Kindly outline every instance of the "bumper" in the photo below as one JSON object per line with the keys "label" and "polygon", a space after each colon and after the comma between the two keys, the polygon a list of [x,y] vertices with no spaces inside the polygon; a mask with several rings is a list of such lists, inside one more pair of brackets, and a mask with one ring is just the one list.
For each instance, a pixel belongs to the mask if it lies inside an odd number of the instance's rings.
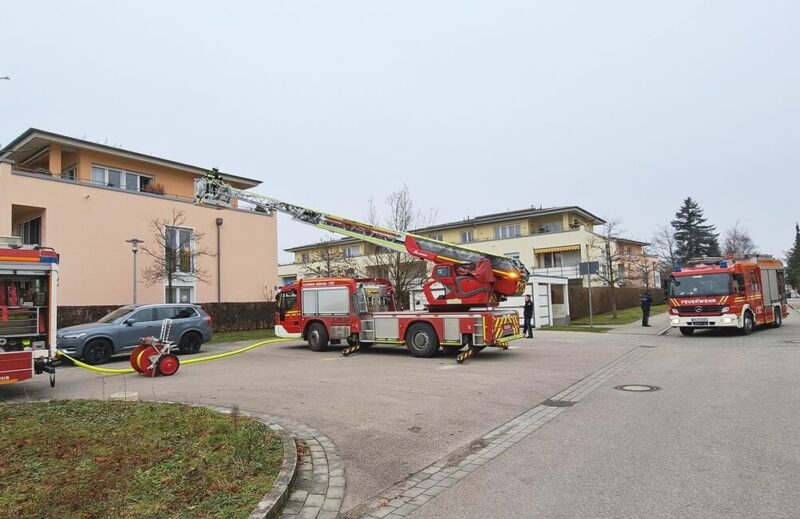
{"label": "bumper", "polygon": [[742,328],[742,323],[740,318],[734,314],[725,314],[714,316],[692,317],[669,315],[671,327],[704,328]]}
{"label": "bumper", "polygon": [[302,333],[293,333],[289,332],[281,325],[275,325],[275,332],[276,336],[283,338],[294,339],[298,339],[302,338]]}

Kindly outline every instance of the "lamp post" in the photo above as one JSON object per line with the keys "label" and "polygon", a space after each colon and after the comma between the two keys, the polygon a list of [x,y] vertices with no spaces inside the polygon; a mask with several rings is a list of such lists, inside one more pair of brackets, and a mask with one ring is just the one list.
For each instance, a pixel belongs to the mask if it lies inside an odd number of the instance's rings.
{"label": "lamp post", "polygon": [[133,256],[133,279],[132,290],[133,304],[137,303],[137,259],[138,245],[145,242],[136,238],[132,238],[134,239],[125,240],[126,242],[131,244],[131,249]]}

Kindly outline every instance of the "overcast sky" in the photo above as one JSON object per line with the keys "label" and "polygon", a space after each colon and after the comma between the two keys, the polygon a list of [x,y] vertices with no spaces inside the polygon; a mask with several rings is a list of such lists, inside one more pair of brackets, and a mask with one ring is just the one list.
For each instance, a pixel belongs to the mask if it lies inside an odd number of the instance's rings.
{"label": "overcast sky", "polygon": [[[7,143],[30,126],[263,180],[260,193],[355,219],[366,219],[368,198],[380,201],[406,183],[420,209],[437,208],[439,223],[528,206],[576,205],[607,219],[620,219],[627,236],[647,242],[658,225],[668,224],[686,196],[694,197],[720,232],[740,220],[762,252],[780,255],[793,244],[795,221],[800,219],[800,1],[483,1],[288,1],[280,2],[78,2],[10,2],[3,5],[0,44],[0,80],[0,142]],[[332,236],[282,217],[279,226],[280,249]]]}

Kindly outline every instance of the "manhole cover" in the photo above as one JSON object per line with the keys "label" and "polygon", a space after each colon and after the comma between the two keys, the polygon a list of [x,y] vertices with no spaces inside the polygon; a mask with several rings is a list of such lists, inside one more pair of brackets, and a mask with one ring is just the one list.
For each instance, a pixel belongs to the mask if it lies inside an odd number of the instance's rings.
{"label": "manhole cover", "polygon": [[541,405],[553,407],[570,407],[572,406],[577,402],[565,400],[557,400],[549,399],[542,402]]}
{"label": "manhole cover", "polygon": [[650,385],[629,384],[627,385],[623,385],[615,386],[615,390],[616,389],[624,391],[639,392],[647,392],[656,391],[660,389],[659,387]]}

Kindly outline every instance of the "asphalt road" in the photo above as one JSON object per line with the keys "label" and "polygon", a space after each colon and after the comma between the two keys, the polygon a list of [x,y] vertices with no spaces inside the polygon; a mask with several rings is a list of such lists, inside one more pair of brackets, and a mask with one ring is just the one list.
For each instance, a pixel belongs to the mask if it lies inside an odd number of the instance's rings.
{"label": "asphalt road", "polygon": [[[137,375],[102,376],[73,367],[60,369],[55,390],[41,376],[32,382],[0,387],[0,400],[16,401],[55,398],[102,398],[121,390],[136,390],[141,398],[229,405],[307,424],[333,439],[346,467],[346,491],[342,510],[346,511],[530,409],[634,349],[651,347],[630,369],[613,377],[560,415],[411,514],[412,518],[601,517],[626,518],[651,517],[800,517],[800,438],[796,425],[800,412],[800,398],[794,384],[800,363],[800,316],[793,313],[781,329],[763,329],[748,337],[702,334],[691,338],[633,326],[625,333],[537,332],[533,340],[521,340],[509,351],[484,350],[475,360],[459,367],[451,358],[415,359],[399,348],[386,347],[344,358],[337,351],[315,353],[300,345],[274,344],[228,359],[182,367],[174,377],[149,379]],[[627,393],[613,388],[625,383],[654,384],[662,389],[649,393]],[[214,345],[208,352],[235,347]],[[127,365],[119,360],[110,367]]]}

